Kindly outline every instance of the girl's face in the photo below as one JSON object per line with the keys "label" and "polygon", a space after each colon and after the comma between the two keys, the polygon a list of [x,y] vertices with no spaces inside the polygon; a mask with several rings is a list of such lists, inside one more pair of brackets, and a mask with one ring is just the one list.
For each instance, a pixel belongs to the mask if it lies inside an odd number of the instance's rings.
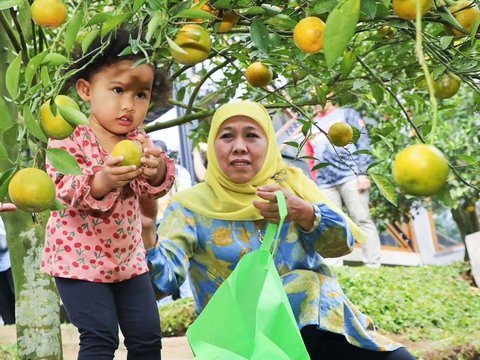
{"label": "girl's face", "polygon": [[267,138],[263,129],[258,123],[246,116],[234,116],[223,123],[219,129],[214,144],[214,148],[218,164],[223,173],[232,181],[236,183],[245,183],[251,180],[261,169],[266,155],[268,144]]}
{"label": "girl's face", "polygon": [[133,130],[142,124],[147,113],[154,79],[154,68],[150,65],[144,64],[133,68],[134,60],[123,60],[102,68],[88,80],[83,79],[77,80],[77,89],[81,98],[90,103],[90,123],[93,129],[116,135],[124,135]]}

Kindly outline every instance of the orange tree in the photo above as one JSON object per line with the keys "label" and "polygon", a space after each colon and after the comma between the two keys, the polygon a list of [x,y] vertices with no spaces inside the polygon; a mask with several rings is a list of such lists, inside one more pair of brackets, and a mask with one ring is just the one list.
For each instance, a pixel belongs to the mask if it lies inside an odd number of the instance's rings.
{"label": "orange tree", "polygon": [[[415,20],[405,20],[394,13],[390,1],[370,0],[326,0],[282,1],[229,0],[195,1],[163,0],[67,1],[63,4],[58,0],[5,0],[0,3],[0,55],[3,60],[0,64],[0,200],[5,198],[10,179],[20,169],[29,166],[43,168],[45,156],[63,173],[78,173],[79,168],[69,153],[46,149],[47,134],[39,121],[41,106],[49,99],[56,97],[69,77],[75,48],[80,55],[97,50],[88,48],[95,36],[102,35],[106,43],[117,27],[140,28],[139,35],[131,38],[127,52],[145,53],[145,62],[155,61],[159,66],[169,69],[177,90],[169,103],[183,109],[183,116],[147,127],[150,132],[191,122],[197,130],[192,132],[192,141],[204,140],[213,107],[236,98],[259,101],[272,111],[280,112],[288,108],[296,113],[306,139],[315,128],[312,120],[315,104],[324,104],[331,95],[342,105],[357,107],[378,121],[371,129],[376,161],[369,171],[381,194],[392,204],[399,204],[399,192],[392,181],[391,170],[392,155],[410,144],[424,142],[437,146],[448,157],[452,180],[458,182],[436,197],[450,198],[452,207],[478,191],[473,174],[478,171],[477,146],[465,147],[465,137],[453,137],[461,128],[448,125],[458,121],[467,137],[475,125],[474,105],[479,104],[473,98],[480,90],[479,22],[477,0],[456,4],[451,0],[439,0],[422,16],[421,6],[409,9],[415,13]],[[48,212],[36,213],[33,221],[30,213],[18,211],[5,217],[18,301],[17,330],[20,357],[26,358],[59,358],[58,303],[51,280],[38,271],[38,256],[43,242],[44,220]],[[273,70],[273,79],[266,87],[250,86],[245,77],[247,66],[259,61]],[[439,96],[438,81],[444,74],[455,75],[460,81],[460,92],[442,91],[452,97]],[[50,104],[73,125],[87,121],[85,115],[75,110],[68,111]],[[469,100],[473,105],[459,112],[454,109]],[[301,22],[302,31],[294,38],[294,28]],[[33,305],[32,299],[44,301],[45,306]],[[307,17],[315,17],[321,20],[300,22]],[[312,28],[304,29],[304,24],[318,24]],[[50,210],[62,209],[56,202]],[[63,94],[74,96],[69,88]],[[56,13],[44,12],[52,9],[59,9]]]}

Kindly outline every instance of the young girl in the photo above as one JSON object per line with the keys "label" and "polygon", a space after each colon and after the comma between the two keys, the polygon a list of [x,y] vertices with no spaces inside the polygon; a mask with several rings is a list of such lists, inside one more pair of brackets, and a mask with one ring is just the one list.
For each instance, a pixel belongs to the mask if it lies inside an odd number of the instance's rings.
{"label": "young girl", "polygon": [[[46,239],[41,266],[44,271],[54,276],[59,293],[71,321],[80,331],[80,347],[78,359],[112,360],[119,343],[118,326],[124,335],[129,359],[142,360],[160,359],[161,335],[159,316],[145,258],[145,251],[141,236],[142,231],[140,214],[148,210],[144,205],[165,194],[171,188],[175,173],[174,162],[155,146],[140,127],[145,118],[152,95],[156,69],[150,64],[133,66],[140,56],[118,56],[128,45],[129,33],[120,30],[106,48],[98,55],[92,51],[92,58],[83,60],[76,78],[76,88],[80,98],[88,104],[90,109],[89,125],[77,127],[72,135],[64,140],[49,140],[49,147],[64,149],[74,155],[82,169],[82,176],[63,175],[47,162],[47,170],[56,184],[57,197],[67,206],[65,210],[52,212],[46,228]],[[109,156],[115,145],[124,138],[139,142],[143,148],[142,167],[118,165],[124,158]],[[101,46],[99,39],[91,47],[95,49]]]}

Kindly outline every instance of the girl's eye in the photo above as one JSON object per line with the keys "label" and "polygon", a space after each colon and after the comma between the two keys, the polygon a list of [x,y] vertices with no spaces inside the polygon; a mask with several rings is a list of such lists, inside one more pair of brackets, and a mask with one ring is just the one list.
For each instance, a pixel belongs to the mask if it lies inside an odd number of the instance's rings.
{"label": "girl's eye", "polygon": [[139,94],[138,92],[137,97],[141,99],[146,99],[147,97],[146,93],[142,92],[140,93]]}
{"label": "girl's eye", "polygon": [[123,93],[123,89],[120,87],[114,87],[113,90],[113,92],[117,94],[121,94]]}

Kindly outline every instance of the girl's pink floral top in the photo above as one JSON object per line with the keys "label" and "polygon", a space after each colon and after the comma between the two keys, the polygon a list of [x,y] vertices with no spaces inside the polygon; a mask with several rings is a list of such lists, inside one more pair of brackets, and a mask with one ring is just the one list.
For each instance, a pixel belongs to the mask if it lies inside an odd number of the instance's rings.
{"label": "girl's pink floral top", "polygon": [[[53,276],[99,282],[117,282],[132,278],[148,271],[145,259],[145,251],[141,237],[141,228],[139,202],[140,197],[156,199],[166,194],[174,182],[175,166],[173,160],[162,154],[166,165],[166,180],[159,186],[152,186],[145,179],[137,178],[121,190],[115,189],[100,200],[94,199],[90,193],[90,181],[95,172],[100,170],[109,154],[101,148],[92,130],[86,126],[78,126],[69,138],[62,140],[49,140],[49,147],[66,150],[74,156],[82,169],[82,175],[74,176],[61,174],[47,161],[47,171],[54,181],[56,186],[57,197],[67,208],[60,211],[53,211],[46,226],[46,238],[41,265],[42,270]],[[127,134],[127,138],[135,138],[140,132],[145,135],[140,129]]]}

